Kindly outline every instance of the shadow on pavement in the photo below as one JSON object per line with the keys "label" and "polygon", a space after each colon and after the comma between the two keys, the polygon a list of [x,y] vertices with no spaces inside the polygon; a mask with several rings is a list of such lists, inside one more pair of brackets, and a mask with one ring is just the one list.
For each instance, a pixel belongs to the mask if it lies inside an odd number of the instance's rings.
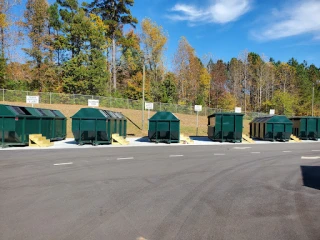
{"label": "shadow on pavement", "polygon": [[71,141],[66,141],[65,144],[68,144],[77,145],[77,142],[74,140],[69,140]]}
{"label": "shadow on pavement", "polygon": [[214,142],[206,136],[190,136],[190,139],[196,141],[210,142]]}
{"label": "shadow on pavement", "polygon": [[142,137],[135,140],[137,142],[149,142],[149,138],[147,137]]}
{"label": "shadow on pavement", "polygon": [[313,188],[319,190],[320,190],[320,166],[300,166],[301,170],[302,177],[303,181],[303,185],[307,187]]}

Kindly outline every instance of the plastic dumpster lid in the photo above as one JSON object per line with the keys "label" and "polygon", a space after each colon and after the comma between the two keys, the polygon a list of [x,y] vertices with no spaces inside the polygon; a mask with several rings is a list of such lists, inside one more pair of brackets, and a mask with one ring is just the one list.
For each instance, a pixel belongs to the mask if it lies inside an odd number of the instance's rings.
{"label": "plastic dumpster lid", "polygon": [[25,107],[15,106],[7,106],[9,109],[17,115],[32,115]]}
{"label": "plastic dumpster lid", "polygon": [[120,112],[114,112],[114,114],[115,114],[117,118],[123,119],[126,117]]}
{"label": "plastic dumpster lid", "polygon": [[106,110],[100,110],[101,113],[107,118],[111,118],[112,119],[117,118],[112,111]]}

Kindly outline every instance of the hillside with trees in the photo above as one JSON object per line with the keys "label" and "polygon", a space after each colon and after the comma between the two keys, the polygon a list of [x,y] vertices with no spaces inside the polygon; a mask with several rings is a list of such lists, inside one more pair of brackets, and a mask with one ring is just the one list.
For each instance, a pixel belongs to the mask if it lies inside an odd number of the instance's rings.
{"label": "hillside with trees", "polygon": [[[166,45],[169,39],[167,31],[151,19],[147,18],[139,22],[131,13],[131,9],[134,5],[134,0],[95,0],[82,4],[77,0],[58,0],[50,6],[46,0],[27,0],[23,17],[14,16],[11,11],[14,6],[21,3],[17,0],[0,0],[0,89],[7,89],[110,96],[133,99],[142,99],[143,68],[145,64],[145,93],[147,101],[191,105],[198,104],[214,108],[231,109],[240,105],[244,111],[268,112],[270,108],[276,108],[278,114],[311,115],[312,87],[315,86],[315,106],[320,112],[320,85],[315,84],[320,77],[320,68],[305,61],[299,62],[293,57],[286,62],[280,62],[245,49],[238,55],[228,61],[201,58],[185,37],[181,36],[172,59],[165,59]],[[25,55],[19,62],[11,49],[17,49],[18,55]],[[136,26],[141,26],[141,31],[137,30]],[[168,60],[172,69],[168,69]]]}

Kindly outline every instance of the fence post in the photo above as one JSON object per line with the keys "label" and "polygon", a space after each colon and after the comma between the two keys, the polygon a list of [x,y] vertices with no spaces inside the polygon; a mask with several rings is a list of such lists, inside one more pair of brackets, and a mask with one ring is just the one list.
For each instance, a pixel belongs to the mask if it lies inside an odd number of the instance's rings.
{"label": "fence post", "polygon": [[130,109],[129,104],[129,99],[127,99],[127,108]]}
{"label": "fence post", "polygon": [[161,101],[160,103],[160,112],[161,110]]}
{"label": "fence post", "polygon": [[51,97],[52,99],[52,94],[53,93],[49,92],[49,103],[52,104],[52,100]]}
{"label": "fence post", "polygon": [[2,89],[2,99],[4,103],[4,98],[5,100],[4,95],[4,89]]}

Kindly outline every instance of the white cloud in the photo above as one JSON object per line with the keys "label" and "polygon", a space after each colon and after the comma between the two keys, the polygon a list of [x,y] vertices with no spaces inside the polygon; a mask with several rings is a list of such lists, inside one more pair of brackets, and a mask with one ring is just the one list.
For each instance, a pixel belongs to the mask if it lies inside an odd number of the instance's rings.
{"label": "white cloud", "polygon": [[272,15],[273,16],[269,16],[269,23],[272,18],[271,23],[267,24],[267,27],[263,28],[259,32],[255,31],[254,36],[261,40],[270,40],[284,38],[308,33],[314,35],[314,39],[319,39],[320,33],[320,0],[305,0],[291,6],[289,6],[280,10],[273,10]]}
{"label": "white cloud", "polygon": [[222,24],[234,21],[238,19],[241,16],[248,12],[251,8],[251,4],[252,0],[211,0],[209,5],[204,8],[200,8],[196,6],[192,5],[184,4],[177,4],[170,10],[175,13],[167,17],[173,20],[180,21],[185,21],[189,22],[189,24],[193,25],[203,23],[218,23]]}

